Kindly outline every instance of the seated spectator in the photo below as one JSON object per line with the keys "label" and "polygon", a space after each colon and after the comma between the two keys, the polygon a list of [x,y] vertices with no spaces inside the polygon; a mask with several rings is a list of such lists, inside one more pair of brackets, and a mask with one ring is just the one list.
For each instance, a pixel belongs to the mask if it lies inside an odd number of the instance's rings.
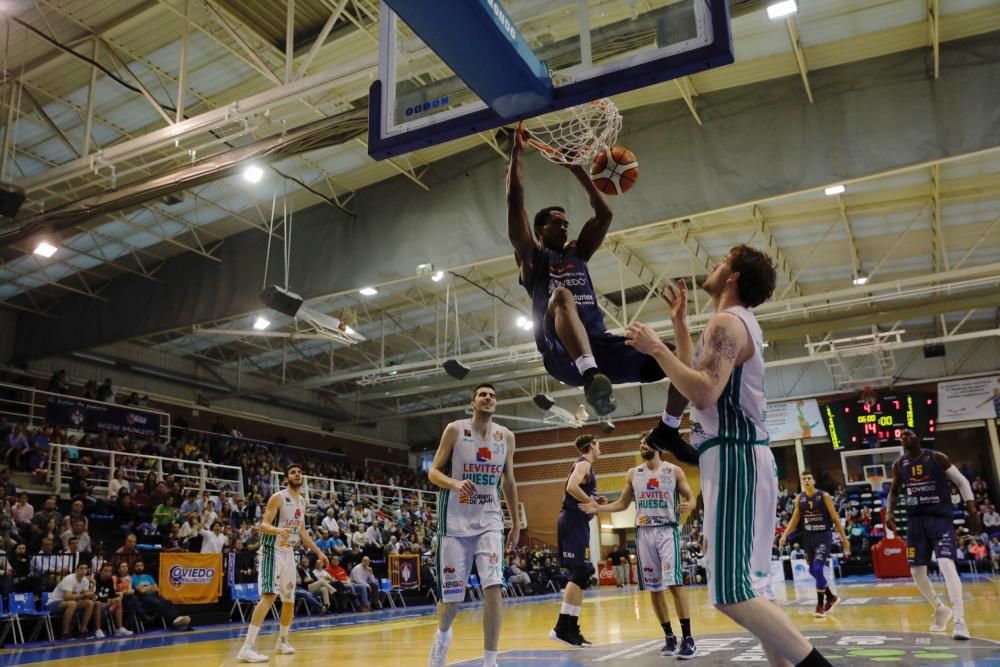
{"label": "seated spectator", "polygon": [[517,584],[523,587],[526,593],[531,593],[531,580],[529,575],[521,569],[513,556],[509,556],[506,568],[505,566],[504,576],[510,584]]}
{"label": "seated spectator", "polygon": [[333,508],[328,508],[325,512],[325,516],[322,521],[321,528],[331,533],[339,529],[339,525],[335,516],[335,512]]}
{"label": "seated spectator", "polygon": [[330,535],[330,531],[324,528],[321,532],[321,537],[315,541],[318,548],[324,553],[329,555],[332,545],[332,539]]}
{"label": "seated spectator", "polygon": [[129,571],[133,570],[135,562],[141,558],[141,555],[136,548],[137,542],[137,537],[133,534],[129,534],[125,539],[124,544],[115,551],[115,555],[113,559],[113,564],[118,569],[119,563],[124,562],[128,563]]}
{"label": "seated spectator", "polygon": [[43,530],[47,529],[48,524],[50,520],[55,520],[56,527],[62,524],[62,516],[57,509],[57,500],[55,495],[50,495],[44,502],[43,509],[39,511],[35,512],[34,516],[32,520],[32,524],[38,526]]}
{"label": "seated spectator", "polygon": [[375,608],[382,608],[381,597],[379,590],[379,583],[370,565],[370,560],[368,556],[364,556],[361,560],[350,572],[350,581],[354,584],[368,587],[372,604],[371,606]]}
{"label": "seated spectator", "polygon": [[86,382],[82,394],[82,398],[89,400],[97,400],[97,391],[98,387],[95,381],[91,380]]}
{"label": "seated spectator", "polygon": [[236,583],[251,583],[257,581],[256,564],[256,555],[253,551],[249,550],[243,540],[237,539],[234,546],[235,560],[235,579]]}
{"label": "seated spectator", "polygon": [[[296,580],[295,599],[304,599],[311,613],[326,613],[329,608],[329,590],[325,587],[315,578],[309,565],[309,557],[303,554],[296,569]],[[317,593],[325,598],[325,604],[316,597]]]}
{"label": "seated spectator", "polygon": [[30,534],[30,528],[35,511],[33,505],[29,502],[27,493],[22,492],[18,494],[16,503],[11,508],[11,515],[15,525],[20,533],[24,535]]}
{"label": "seated spectator", "polygon": [[132,496],[132,500],[134,509],[140,516],[141,520],[146,521],[150,519],[154,508],[151,494],[147,490],[143,482],[136,482]]}
{"label": "seated spectator", "polygon": [[129,615],[142,616],[143,613],[136,595],[132,583],[130,563],[123,561],[112,567],[117,572],[114,578],[115,590],[122,598],[123,615]]}
{"label": "seated spectator", "polygon": [[70,386],[67,377],[66,370],[60,369],[54,373],[50,379],[47,389],[48,392],[58,394],[69,394]]}
{"label": "seated spectator", "polygon": [[70,513],[63,517],[59,532],[64,533],[71,530],[74,521],[79,520],[83,522],[84,531],[89,530],[89,519],[84,512],[84,504],[82,500],[76,500],[72,503]]}
{"label": "seated spectator", "polygon": [[26,455],[30,448],[30,444],[24,424],[15,424],[13,431],[6,437],[5,446],[4,459],[8,465],[19,468],[20,459]]}
{"label": "seated spectator", "polygon": [[982,515],[982,524],[984,532],[991,535],[1000,531],[1000,515],[993,504],[989,504],[986,510]]}
{"label": "seated spectator", "polygon": [[193,490],[189,490],[185,495],[185,499],[181,504],[179,510],[180,520],[186,522],[196,518],[200,515],[202,509],[197,499],[197,493]]}
{"label": "seated spectator", "polygon": [[13,554],[8,553],[8,564],[11,570],[11,587],[13,592],[33,592],[39,588],[37,581],[31,571],[32,558],[28,553],[27,545],[23,542],[17,544],[13,550]]}
{"label": "seated spectator", "polygon": [[542,570],[543,576],[554,583],[558,590],[562,590],[568,582],[568,575],[564,573],[558,565],[550,558],[546,558]]}
{"label": "seated spectator", "polygon": [[158,617],[162,617],[167,624],[174,628],[185,628],[190,627],[190,616],[180,615],[176,607],[168,600],[159,594],[159,589],[153,577],[145,573],[144,562],[140,559],[135,561],[131,583],[140,606],[145,613]]}
{"label": "seated spectator", "polygon": [[11,480],[11,471],[7,466],[0,470],[0,487],[5,493],[6,498],[13,502],[17,495],[16,486]]}
{"label": "seated spectator", "polygon": [[799,543],[794,543],[789,555],[790,559],[806,559],[806,553]]}
{"label": "seated spectator", "polygon": [[341,586],[359,599],[362,611],[370,611],[369,595],[370,589],[367,584],[355,583],[341,564],[341,558],[337,555],[332,555],[326,570],[339,589]]}
{"label": "seated spectator", "polygon": [[103,614],[109,614],[112,618],[115,636],[128,636],[134,634],[123,625],[123,610],[122,595],[117,591],[113,574],[113,568],[111,562],[103,562],[96,577],[94,590],[95,601],[96,627],[101,628]]}
{"label": "seated spectator", "polygon": [[91,473],[90,468],[83,466],[74,470],[70,477],[69,484],[69,490],[71,498],[82,501],[86,507],[93,508],[98,502],[94,494],[93,486],[90,481]]}
{"label": "seated spectator", "polygon": [[988,550],[983,540],[979,539],[970,540],[970,545],[968,549],[970,557],[975,560],[985,560],[988,556]]}
{"label": "seated spectator", "polygon": [[115,501],[118,497],[120,492],[123,488],[131,492],[130,482],[125,478],[125,471],[121,467],[117,467],[114,472],[113,477],[108,486],[108,500]]}
{"label": "seated spectator", "polygon": [[115,401],[115,390],[113,386],[111,378],[106,378],[101,386],[97,388],[96,395],[96,400],[103,402],[114,403]]}
{"label": "seated spectator", "polygon": [[1000,536],[994,536],[991,541],[990,546],[990,554],[992,565],[992,569],[995,571],[1000,571]]}
{"label": "seated spectator", "polygon": [[49,537],[44,537],[41,542],[39,550],[31,559],[31,576],[35,578],[42,589],[50,589],[73,571],[69,565],[69,561],[54,551],[54,540]]}
{"label": "seated spectator", "polygon": [[[62,634],[64,638],[69,637],[75,617],[79,614],[79,634],[86,635],[88,627],[93,616],[95,595],[92,589],[92,584],[88,576],[89,566],[81,562],[76,568],[74,573],[66,575],[59,583],[50,594],[47,611],[55,615],[62,614]],[[95,638],[99,639],[103,638],[104,634],[99,625],[95,622]]]}
{"label": "seated spectator", "polygon": [[347,547],[340,535],[339,529],[335,529],[331,535],[331,547],[330,549],[332,554],[341,555],[347,551]]}
{"label": "seated spectator", "polygon": [[152,522],[163,535],[170,532],[171,527],[175,522],[178,514],[174,504],[174,498],[168,495],[163,498],[162,502],[155,507],[152,518]]}

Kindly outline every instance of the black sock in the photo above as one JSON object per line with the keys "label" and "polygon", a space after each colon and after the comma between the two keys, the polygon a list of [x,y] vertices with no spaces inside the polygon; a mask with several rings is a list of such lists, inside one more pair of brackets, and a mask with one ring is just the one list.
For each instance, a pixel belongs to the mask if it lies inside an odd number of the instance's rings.
{"label": "black sock", "polygon": [[832,664],[827,660],[814,648],[809,655],[795,666],[797,667],[832,667]]}
{"label": "black sock", "polygon": [[663,629],[665,636],[672,636],[671,622],[661,623],[661,628]]}
{"label": "black sock", "polygon": [[571,616],[568,614],[560,613],[558,621],[555,629],[557,633],[562,632],[567,628],[570,627],[571,620]]}
{"label": "black sock", "polygon": [[589,386],[594,376],[600,373],[599,369],[596,367],[592,367],[583,372],[582,374],[584,381],[584,385],[585,387]]}
{"label": "black sock", "polygon": [[691,636],[690,625],[690,618],[680,618],[680,623],[682,631],[682,635],[685,639]]}
{"label": "black sock", "polygon": [[823,590],[817,590],[817,596],[819,605],[824,605],[825,601],[825,593],[826,593],[825,589]]}

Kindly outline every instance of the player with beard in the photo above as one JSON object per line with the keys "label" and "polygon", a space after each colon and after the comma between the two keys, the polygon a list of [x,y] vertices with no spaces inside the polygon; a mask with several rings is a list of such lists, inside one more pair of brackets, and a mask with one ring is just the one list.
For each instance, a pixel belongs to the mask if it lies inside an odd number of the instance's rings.
{"label": "player with beard", "polygon": [[[636,515],[637,552],[639,571],[639,588],[650,592],[654,611],[666,637],[662,655],[674,655],[681,660],[695,658],[696,648],[690,629],[690,612],[683,586],[683,574],[681,552],[681,540],[678,528],[680,517],[694,505],[695,497],[681,468],[661,459],[659,453],[648,445],[643,437],[639,446],[639,452],[645,463],[630,469],[627,474],[625,486],[618,500],[604,505],[591,501],[580,505],[580,509],[588,513],[625,511],[635,499],[637,504]],[[668,606],[664,594],[665,587],[670,590],[681,627],[682,638],[679,649],[677,639],[672,630]]]}
{"label": "player with beard", "polygon": [[243,662],[265,662],[269,660],[267,656],[256,652],[255,644],[262,625],[278,594],[282,600],[279,633],[275,651],[280,654],[293,654],[296,650],[288,643],[288,634],[294,615],[294,593],[296,586],[296,547],[301,543],[316,554],[321,569],[327,565],[327,557],[318,547],[305,529],[306,505],[300,490],[305,480],[301,465],[290,463],[285,470],[286,488],[272,495],[267,502],[260,526],[262,535],[258,564],[258,582],[261,598],[254,609],[245,640],[236,658]]}
{"label": "player with beard", "polygon": [[[964,616],[964,593],[955,562],[957,548],[950,495],[950,483],[954,483],[966,505],[969,527],[974,535],[980,532],[979,517],[970,483],[950,462],[947,456],[937,451],[923,449],[920,437],[912,429],[904,429],[900,435],[905,454],[895,461],[892,468],[892,483],[887,504],[885,524],[888,529],[896,532],[894,510],[899,493],[905,493],[907,554],[912,576],[920,591],[935,610],[930,631],[935,632],[946,632],[948,621],[954,617],[952,633],[954,639],[969,640],[970,636]],[[926,571],[933,551],[953,608],[946,607],[935,593]]]}
{"label": "player with beard", "polygon": [[829,587],[824,571],[827,560],[831,556],[832,538],[832,530],[836,528],[840,536],[845,556],[850,556],[850,545],[830,495],[816,488],[814,475],[806,469],[800,476],[802,491],[796,498],[793,514],[779,541],[779,548],[783,548],[789,535],[793,533],[801,520],[803,524],[802,546],[806,553],[806,559],[810,566],[810,572],[815,581],[817,593],[817,605],[814,615],[818,618],[824,618],[841,600]]}
{"label": "player with beard", "polygon": [[504,551],[503,514],[500,499],[500,489],[511,515],[512,525],[506,541],[507,551],[516,547],[519,539],[519,506],[513,468],[515,441],[513,433],[505,427],[492,421],[497,405],[496,391],[492,384],[480,383],[472,392],[472,418],[451,422],[445,429],[428,473],[429,481],[439,487],[436,584],[438,588],[437,628],[428,661],[429,667],[444,667],[452,637],[452,625],[465,597],[467,582],[475,562],[484,595],[483,621],[484,667],[496,667],[501,620]]}
{"label": "player with beard", "polygon": [[756,636],[773,667],[832,667],[774,602],[770,584],[771,552],[775,534],[775,510],[778,492],[777,470],[765,424],[766,404],[763,332],[752,310],[772,297],[777,275],[772,259],[764,253],[744,244],[731,248],[725,259],[717,264],[703,284],[715,308],[695,352],[686,321],[686,290],[670,300],[677,353],[670,350],[647,324],[634,323],[625,330],[629,345],[654,357],[677,388],[691,401],[691,444],[697,449],[705,511],[704,532],[707,548],[705,556],[710,603]]}

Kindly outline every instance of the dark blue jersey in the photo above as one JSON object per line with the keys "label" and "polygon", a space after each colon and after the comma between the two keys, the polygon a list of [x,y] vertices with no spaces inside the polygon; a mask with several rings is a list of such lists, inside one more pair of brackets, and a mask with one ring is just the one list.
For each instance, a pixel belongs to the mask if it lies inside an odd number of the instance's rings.
{"label": "dark blue jersey", "polygon": [[[580,500],[569,494],[568,491],[564,491],[564,499],[562,505],[563,511],[579,517],[589,522],[590,515],[583,512],[579,509]],[[591,471],[588,478],[579,486],[587,496],[592,497],[596,496],[596,475],[591,465]],[[574,466],[581,461],[587,461],[585,457],[581,456],[574,462]],[[570,476],[573,474],[571,468]]]}
{"label": "dark blue jersey", "polygon": [[817,533],[828,532],[833,529],[832,521],[825,502],[825,493],[817,488],[812,496],[803,492],[798,495],[797,502],[800,515],[802,519],[803,530],[807,533]]}
{"label": "dark blue jersey", "polygon": [[908,516],[927,516],[952,517],[952,506],[950,498],[950,483],[943,469],[929,450],[924,450],[917,458],[911,459],[905,455],[899,459],[899,481],[901,485],[902,500]]}
{"label": "dark blue jersey", "polygon": [[532,314],[536,344],[540,352],[545,353],[550,346],[545,336],[544,321],[551,295],[556,288],[564,287],[572,293],[579,316],[588,334],[592,336],[605,334],[607,330],[586,263],[576,252],[576,243],[572,242],[559,251],[542,248],[537,249],[532,260],[532,272],[524,286],[532,300]]}

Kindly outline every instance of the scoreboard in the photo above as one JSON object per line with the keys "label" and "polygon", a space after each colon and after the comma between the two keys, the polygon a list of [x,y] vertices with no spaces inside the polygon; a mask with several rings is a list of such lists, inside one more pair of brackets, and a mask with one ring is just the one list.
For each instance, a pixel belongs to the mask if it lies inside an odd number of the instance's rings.
{"label": "scoreboard", "polygon": [[936,396],[927,392],[900,392],[893,390],[893,392],[875,396],[873,400],[864,401],[861,397],[834,401],[827,404],[824,409],[826,424],[834,449],[842,449],[852,447],[873,447],[899,440],[903,429],[911,428],[923,439],[933,439],[936,428]]}

